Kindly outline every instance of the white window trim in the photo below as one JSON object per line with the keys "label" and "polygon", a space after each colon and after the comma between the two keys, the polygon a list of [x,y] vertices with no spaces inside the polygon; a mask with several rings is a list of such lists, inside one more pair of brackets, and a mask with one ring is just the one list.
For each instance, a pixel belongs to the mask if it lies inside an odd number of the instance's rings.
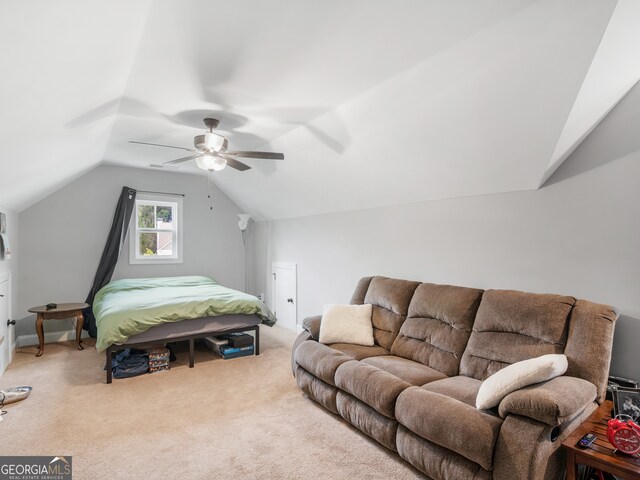
{"label": "white window trim", "polygon": [[[130,223],[129,240],[129,263],[143,265],[166,264],[179,264],[183,263],[183,198],[178,196],[172,196],[149,194],[137,194],[133,212]],[[174,233],[174,237],[177,245],[176,254],[171,256],[142,256],[138,254],[138,232],[146,230],[144,229],[138,229],[138,213],[137,202],[138,200],[155,204],[161,206],[171,206],[177,203],[176,213],[177,221],[175,230],[166,230]],[[156,232],[159,229],[151,229]]]}

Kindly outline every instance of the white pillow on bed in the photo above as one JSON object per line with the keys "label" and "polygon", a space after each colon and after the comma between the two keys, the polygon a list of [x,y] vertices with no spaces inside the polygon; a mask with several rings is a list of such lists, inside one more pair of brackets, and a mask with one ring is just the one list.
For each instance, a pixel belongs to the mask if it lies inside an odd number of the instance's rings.
{"label": "white pillow on bed", "polygon": [[549,354],[515,363],[504,368],[487,378],[481,385],[476,398],[476,408],[481,409],[488,409],[497,406],[505,396],[512,392],[533,384],[543,382],[564,374],[568,367],[567,357],[562,354]]}
{"label": "white pillow on bed", "polygon": [[319,342],[324,344],[339,343],[348,343],[369,346],[373,346],[374,342],[372,320],[372,305],[368,304],[362,305],[349,305],[329,304],[324,306],[319,335]]}

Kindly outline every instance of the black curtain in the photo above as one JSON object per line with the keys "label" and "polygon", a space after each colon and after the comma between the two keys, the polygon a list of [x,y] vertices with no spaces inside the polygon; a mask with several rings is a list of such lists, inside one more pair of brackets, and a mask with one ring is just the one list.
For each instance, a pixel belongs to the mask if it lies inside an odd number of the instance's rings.
{"label": "black curtain", "polygon": [[[137,190],[124,186],[117,204],[113,220],[101,258],[89,293],[85,301],[86,304],[92,305],[96,293],[110,281],[116,266],[120,253],[125,241],[129,226],[130,219],[132,214],[136,196]],[[96,338],[97,334],[96,322],[93,313],[91,305],[83,311],[84,317],[84,323],[83,328],[88,331],[91,337]]]}

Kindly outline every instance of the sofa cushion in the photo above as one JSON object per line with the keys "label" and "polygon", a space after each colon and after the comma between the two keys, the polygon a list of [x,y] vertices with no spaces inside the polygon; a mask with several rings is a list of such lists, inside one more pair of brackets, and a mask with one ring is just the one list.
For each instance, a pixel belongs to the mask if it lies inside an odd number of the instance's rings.
{"label": "sofa cushion", "polygon": [[410,281],[387,278],[378,276],[373,278],[370,282],[364,299],[364,303],[373,305],[372,322],[374,329],[374,338],[376,344],[389,351],[406,317],[411,299],[419,283]]}
{"label": "sofa cushion", "polygon": [[437,370],[448,376],[457,375],[461,358],[472,330],[474,320],[482,295],[482,290],[453,286],[422,283],[417,287],[408,309],[408,316],[391,348],[391,354],[414,360]]}
{"label": "sofa cushion", "polygon": [[393,375],[378,368],[356,361],[352,361],[343,364],[337,369],[335,377],[336,386],[370,406],[383,415],[390,418],[394,418],[395,403],[398,396],[402,391],[411,386],[410,384]]}
{"label": "sofa cushion", "polygon": [[370,304],[358,305],[349,305],[329,304],[324,306],[322,318],[320,326],[319,337],[320,343],[327,344],[343,342],[368,346],[374,346],[373,329],[371,319],[372,306]]}
{"label": "sofa cushion", "polygon": [[368,289],[371,282],[374,277],[364,277],[359,280],[355,290],[350,300],[350,304],[361,304],[365,303],[364,300]]}
{"label": "sofa cushion", "polygon": [[567,368],[567,357],[562,354],[549,354],[518,362],[509,365],[487,378],[481,385],[476,398],[476,408],[481,409],[488,409],[497,406],[506,395],[527,386],[549,380],[565,373]]}
{"label": "sofa cushion", "polygon": [[334,385],[334,377],[337,369],[340,365],[353,360],[351,357],[332,348],[314,341],[305,341],[298,346],[295,351],[294,356],[295,363],[318,378],[329,384]]}
{"label": "sofa cushion", "polygon": [[563,353],[566,340],[566,328],[568,316],[575,302],[573,297],[545,294],[537,294],[513,291],[488,290],[484,292],[469,341],[463,355],[460,367],[460,374],[483,380],[508,365],[531,358],[552,353]]}
{"label": "sofa cushion", "polygon": [[324,382],[298,365],[295,375],[296,382],[300,389],[310,398],[326,408],[333,413],[338,414],[336,402],[337,393],[339,392],[337,388]]}
{"label": "sofa cushion", "polygon": [[365,358],[384,355],[389,355],[389,351],[379,346],[364,346],[352,344],[340,343],[335,343],[330,345],[330,347],[347,355],[356,360],[361,360]]}
{"label": "sofa cushion", "polygon": [[336,397],[336,404],[339,414],[352,425],[391,450],[396,451],[396,436],[398,424],[395,420],[382,415],[369,406],[352,396],[339,390]]}
{"label": "sofa cushion", "polygon": [[455,376],[427,384],[422,387],[423,389],[450,397],[468,405],[475,407],[476,397],[479,389],[482,383],[481,381],[470,377],[460,376]]}
{"label": "sofa cushion", "polygon": [[413,385],[419,386],[437,380],[447,377],[440,372],[417,362],[400,357],[391,355],[389,356],[381,356],[366,358],[362,362],[376,367],[390,373],[403,380]]}
{"label": "sofa cushion", "polygon": [[399,395],[396,405],[396,418],[399,423],[421,437],[431,442],[453,451],[479,465],[486,470],[491,470],[493,461],[493,452],[500,430],[502,419],[470,406],[450,397],[437,393],[431,392],[419,387],[410,387]]}
{"label": "sofa cushion", "polygon": [[400,424],[397,431],[397,450],[400,456],[432,479],[479,480],[489,480],[493,478],[492,473],[482,468],[477,464],[450,450],[442,447],[426,440],[412,432]]}
{"label": "sofa cushion", "polygon": [[540,384],[529,386],[513,392],[504,397],[499,406],[499,414],[503,419],[509,414],[520,415],[534,419],[551,426],[557,426],[572,418],[594,402],[597,394],[596,387],[591,383],[580,378],[561,376]]}

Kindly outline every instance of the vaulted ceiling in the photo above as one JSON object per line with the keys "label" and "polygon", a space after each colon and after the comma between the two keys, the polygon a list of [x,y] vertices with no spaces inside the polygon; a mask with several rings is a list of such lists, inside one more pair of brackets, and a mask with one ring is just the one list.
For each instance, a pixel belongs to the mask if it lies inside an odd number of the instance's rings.
{"label": "vaulted ceiling", "polygon": [[[229,168],[214,174],[214,182],[245,210],[260,218],[281,218],[461,196],[538,188],[640,78],[640,3],[635,0],[337,0],[233,0],[110,0],[4,2],[0,8],[1,73],[0,80],[0,204],[20,211],[102,162],[145,168],[182,156],[181,151],[131,144],[131,140],[191,147],[193,136],[203,132],[202,118],[213,115],[234,150],[262,149],[285,152],[286,161],[246,160],[254,168],[242,173]],[[205,175],[191,163],[170,169]]]}

